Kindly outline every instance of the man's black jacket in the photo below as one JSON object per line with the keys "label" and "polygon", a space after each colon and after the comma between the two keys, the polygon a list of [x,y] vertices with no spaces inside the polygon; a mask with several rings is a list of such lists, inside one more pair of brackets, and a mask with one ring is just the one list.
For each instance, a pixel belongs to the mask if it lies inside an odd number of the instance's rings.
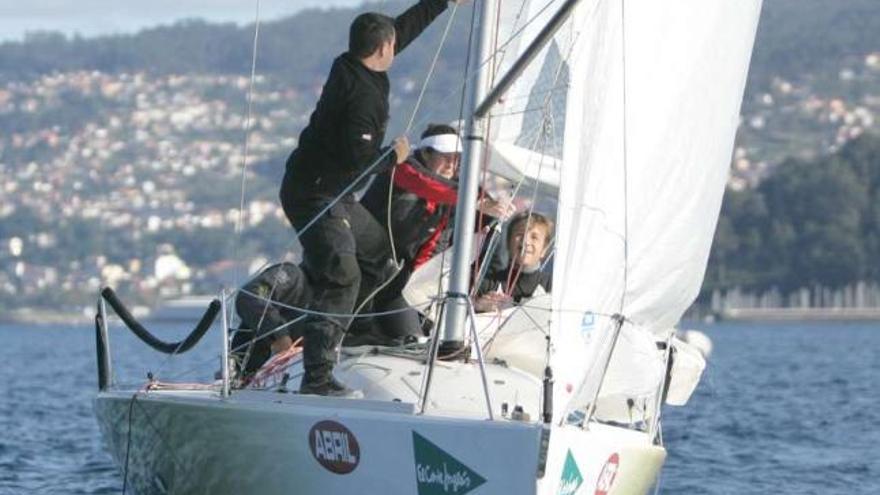
{"label": "man's black jacket", "polygon": [[[298,146],[287,160],[287,172],[284,180],[289,182],[283,189],[293,195],[287,199],[298,202],[335,197],[383,153],[381,148],[389,116],[389,80],[386,73],[371,71],[348,52],[335,59],[319,100],[307,126],[301,133]],[[421,0],[395,19],[396,40],[395,53],[399,53],[431,23],[447,7],[447,0]],[[392,150],[373,171],[380,172],[396,163],[396,155]]]}

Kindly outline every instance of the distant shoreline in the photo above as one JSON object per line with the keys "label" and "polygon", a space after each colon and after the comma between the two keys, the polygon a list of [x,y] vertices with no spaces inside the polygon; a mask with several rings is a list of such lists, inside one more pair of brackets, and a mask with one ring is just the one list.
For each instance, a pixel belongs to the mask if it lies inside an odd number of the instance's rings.
{"label": "distant shoreline", "polygon": [[[698,320],[720,322],[726,321],[735,322],[763,322],[856,321],[880,321],[880,308],[734,308],[725,310],[707,318],[695,318]],[[55,324],[89,324],[94,322],[94,315],[88,315],[81,311],[64,311],[35,307],[25,307],[0,313],[0,324],[34,324],[38,325]],[[203,305],[196,310],[165,314],[161,311],[150,315],[141,314],[137,316],[145,322],[154,323],[174,323],[179,322],[194,323],[201,316]],[[682,322],[694,321],[693,317],[686,316]],[[115,315],[109,315],[114,319]]]}
{"label": "distant shoreline", "polygon": [[93,316],[88,316],[80,311],[62,311],[44,308],[25,307],[11,310],[0,313],[0,323],[5,324],[37,324],[41,325],[50,324],[85,324],[93,321]]}
{"label": "distant shoreline", "polygon": [[857,321],[880,321],[880,308],[731,308],[723,311],[717,315],[717,320],[722,321]]}

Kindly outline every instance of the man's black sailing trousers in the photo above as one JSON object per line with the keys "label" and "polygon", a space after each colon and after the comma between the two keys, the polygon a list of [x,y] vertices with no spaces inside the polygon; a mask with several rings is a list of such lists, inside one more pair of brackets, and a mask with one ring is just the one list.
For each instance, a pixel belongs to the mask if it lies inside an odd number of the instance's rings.
{"label": "man's black sailing trousers", "polygon": [[[299,240],[303,247],[303,266],[312,287],[313,297],[308,309],[334,315],[311,316],[304,327],[304,365],[307,370],[330,369],[335,363],[337,346],[352,320],[348,315],[383,282],[387,272],[390,249],[385,230],[365,208],[351,196],[343,198],[322,215],[306,231],[302,230],[333,198],[311,198],[306,201],[293,200],[282,188],[282,203],[286,216],[299,234]],[[367,312],[371,309],[368,303],[361,312]]]}

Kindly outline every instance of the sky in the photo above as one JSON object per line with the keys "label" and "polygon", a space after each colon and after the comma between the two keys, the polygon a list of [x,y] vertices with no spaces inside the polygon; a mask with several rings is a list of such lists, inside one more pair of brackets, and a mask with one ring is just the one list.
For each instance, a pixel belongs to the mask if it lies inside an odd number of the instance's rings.
{"label": "sky", "polygon": [[59,31],[69,35],[78,34],[85,36],[134,32],[142,28],[163,24],[169,24],[181,19],[195,18],[244,24],[254,22],[258,1],[261,21],[271,20],[290,15],[305,8],[314,7],[341,7],[359,5],[363,0],[0,0],[0,41],[16,41],[24,38],[25,33],[36,31]]}

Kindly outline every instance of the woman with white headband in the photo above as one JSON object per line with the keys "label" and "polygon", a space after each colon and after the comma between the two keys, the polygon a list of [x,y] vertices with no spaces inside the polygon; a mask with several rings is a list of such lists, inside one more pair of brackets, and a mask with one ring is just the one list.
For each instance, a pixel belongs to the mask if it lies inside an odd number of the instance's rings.
{"label": "woman with white headband", "polygon": [[[373,311],[402,310],[408,306],[401,293],[414,270],[450,245],[455,203],[457,199],[457,175],[462,145],[456,129],[449,125],[433,124],[427,127],[416,150],[393,170],[378,176],[360,201],[391,234],[398,260],[404,264],[401,273],[375,296]],[[379,337],[398,338],[407,335],[422,335],[418,313],[411,309],[391,316],[377,318],[374,325],[359,325],[352,329],[352,343],[361,340],[357,333],[380,333]],[[487,215],[498,218],[509,216],[513,208],[484,195],[477,209]],[[393,188],[389,202],[389,188],[393,179]]]}

